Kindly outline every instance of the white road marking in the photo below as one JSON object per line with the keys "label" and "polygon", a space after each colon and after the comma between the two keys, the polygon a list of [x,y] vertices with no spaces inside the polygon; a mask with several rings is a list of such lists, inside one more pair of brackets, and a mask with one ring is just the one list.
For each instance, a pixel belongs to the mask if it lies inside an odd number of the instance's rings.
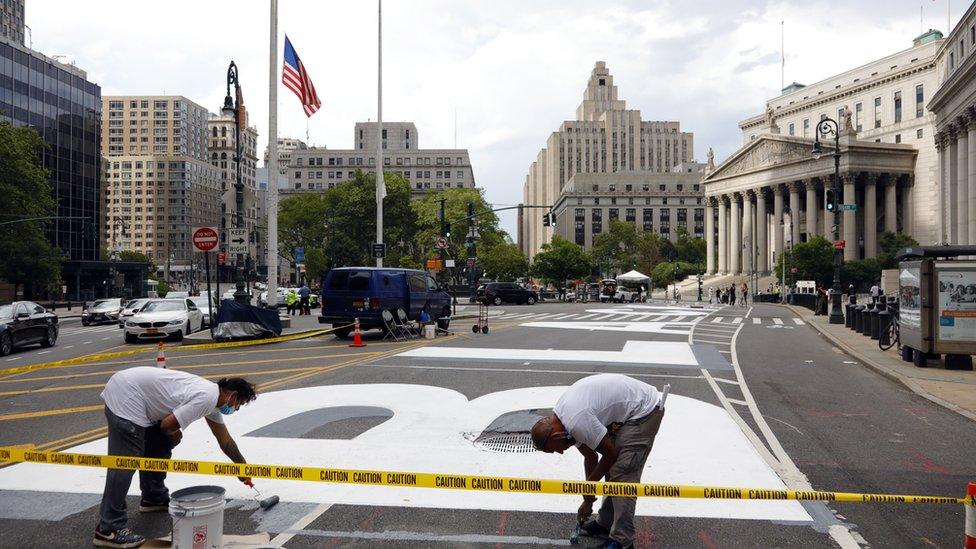
{"label": "white road marking", "polygon": [[741,324],[742,322],[742,318],[744,317],[735,317],[733,320],[733,324]]}
{"label": "white road marking", "polygon": [[794,323],[798,325],[801,325],[805,324],[803,320],[799,318],[793,318]]}
{"label": "white road marking", "polygon": [[279,533],[275,538],[269,541],[272,546],[281,547],[295,536],[297,531],[303,530],[316,519],[330,509],[332,505],[331,503],[324,503],[318,505],[311,511],[288,528],[288,532]]}
{"label": "white road marking", "polygon": [[778,318],[774,318],[772,319],[775,325],[782,325],[783,323],[782,319]]}
{"label": "white road marking", "polygon": [[614,314],[605,314],[595,318],[594,320],[606,320],[615,316],[617,316]]}
{"label": "white road marking", "polygon": [[675,335],[683,335],[688,334],[693,323],[678,324],[661,322],[630,322],[624,321],[620,322],[608,321],[603,322],[595,321],[535,321],[522,323],[521,326],[538,328],[569,329],[593,331],[605,331],[670,334]]}
{"label": "white road marking", "polygon": [[437,347],[431,346],[412,349],[394,356],[401,357],[440,358],[483,360],[512,360],[625,363],[646,364],[676,364],[694,366],[699,364],[687,342],[627,341],[620,351],[601,351],[581,349],[577,350],[491,348]]}
{"label": "white road marking", "polygon": [[753,324],[761,324],[761,318],[759,317],[753,317]]}
{"label": "white road marking", "polygon": [[100,339],[104,340],[102,341],[106,340],[108,340],[111,338],[109,337],[104,337]]}
{"label": "white road marking", "polygon": [[90,340],[88,341],[86,341],[81,344],[88,345],[86,344],[90,344],[93,342]]}
{"label": "white road marking", "polygon": [[73,345],[68,345],[70,346],[65,346],[64,348],[65,350],[70,349],[74,347]]}
{"label": "white road marking", "polygon": [[[626,372],[571,370],[541,369],[511,368],[495,368],[473,367],[449,366],[417,365],[379,364],[372,364],[371,367],[413,369],[428,370],[443,370],[484,372],[488,371],[495,372],[526,373],[549,373],[579,375],[594,375],[604,373],[618,373],[632,377],[696,379],[703,379],[703,376],[699,375],[694,376],[670,374],[650,374]],[[522,364],[529,365],[529,361]]]}
{"label": "white road marking", "polygon": [[24,357],[22,356],[18,356],[14,357],[6,359],[7,363],[8,362],[14,361],[19,360]]}
{"label": "white road marking", "polygon": [[558,315],[554,317],[553,316],[553,320],[558,319],[562,319],[569,318],[575,316],[574,314],[561,314],[563,315]]}
{"label": "white road marking", "polygon": [[41,355],[46,354],[52,352],[49,350],[45,351],[41,351],[37,354]]}
{"label": "white road marking", "polygon": [[586,314],[588,315],[584,315],[577,318],[577,320],[582,320],[587,319],[598,315],[594,314]]}
{"label": "white road marking", "polygon": [[714,317],[712,321],[712,323],[723,323],[724,321],[724,317]]}

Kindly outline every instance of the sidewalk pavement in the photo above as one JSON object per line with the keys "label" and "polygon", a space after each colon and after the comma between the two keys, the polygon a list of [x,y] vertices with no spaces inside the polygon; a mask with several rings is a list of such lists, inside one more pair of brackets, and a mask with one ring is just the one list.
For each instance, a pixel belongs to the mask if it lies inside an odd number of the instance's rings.
{"label": "sidewalk pavement", "polygon": [[812,311],[801,307],[787,305],[793,311],[835,345],[870,368],[893,380],[897,381],[916,393],[940,405],[976,421],[976,371],[962,371],[933,368],[919,368],[910,363],[901,360],[897,347],[893,347],[888,351],[881,351],[877,341],[853,331],[842,324],[829,324],[827,316],[815,316]]}

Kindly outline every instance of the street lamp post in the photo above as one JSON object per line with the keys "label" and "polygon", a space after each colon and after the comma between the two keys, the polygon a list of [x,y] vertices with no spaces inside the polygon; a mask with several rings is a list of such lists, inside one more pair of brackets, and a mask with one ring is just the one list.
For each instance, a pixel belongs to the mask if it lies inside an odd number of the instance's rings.
{"label": "street lamp post", "polygon": [[815,142],[811,153],[814,159],[819,159],[823,153],[820,140],[822,134],[825,138],[833,134],[835,148],[833,153],[834,163],[834,178],[832,184],[832,204],[826,204],[833,212],[833,237],[834,241],[833,258],[833,279],[831,291],[831,309],[829,315],[829,324],[844,324],[844,318],[841,303],[840,273],[843,260],[843,250],[838,247],[840,223],[840,213],[837,201],[840,194],[840,139],[838,122],[826,116],[817,125],[815,133]]}
{"label": "street lamp post", "polygon": [[[244,207],[244,187],[241,168],[242,156],[241,145],[239,92],[240,88],[238,76],[238,69],[235,63],[231,60],[227,73],[227,83],[225,100],[222,109],[222,114],[226,116],[233,116],[234,122],[234,136],[235,148],[234,159],[236,166],[236,176],[234,185],[235,193],[236,210],[234,222],[234,226],[239,229],[244,227],[243,211]],[[234,299],[239,303],[246,304],[249,296],[245,290],[243,255],[239,253],[236,259],[236,277]],[[232,98],[231,94],[231,86],[233,84],[235,93]]]}

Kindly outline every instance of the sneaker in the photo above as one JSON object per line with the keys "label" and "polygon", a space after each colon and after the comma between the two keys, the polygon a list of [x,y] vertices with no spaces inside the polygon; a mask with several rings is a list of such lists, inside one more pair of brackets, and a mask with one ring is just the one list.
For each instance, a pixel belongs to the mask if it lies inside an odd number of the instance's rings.
{"label": "sneaker", "polygon": [[592,537],[609,537],[610,529],[601,525],[595,520],[590,520],[581,525],[580,530],[581,535]]}
{"label": "sneaker", "polygon": [[139,511],[145,513],[155,512],[168,511],[169,502],[169,498],[164,499],[166,500],[154,501],[143,499],[140,500]]}
{"label": "sneaker", "polygon": [[122,549],[132,549],[137,548],[144,544],[146,540],[144,537],[134,533],[129,528],[124,528],[113,531],[108,531],[102,532],[97,527],[93,539],[93,545],[103,547]]}

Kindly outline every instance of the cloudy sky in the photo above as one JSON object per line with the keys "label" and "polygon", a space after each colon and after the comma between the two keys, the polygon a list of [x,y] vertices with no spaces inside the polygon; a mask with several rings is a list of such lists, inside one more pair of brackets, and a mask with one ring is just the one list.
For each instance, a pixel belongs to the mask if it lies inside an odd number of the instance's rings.
{"label": "cloudy sky", "polygon": [[[605,60],[628,107],[640,109],[645,120],[680,120],[683,130],[695,132],[695,157],[701,161],[711,145],[719,162],[737,149],[740,142],[737,121],[762,111],[764,102],[780,89],[780,22],[785,24],[786,80],[808,84],[911,46],[921,27],[946,30],[947,0],[843,0],[789,1],[691,0],[660,1],[590,0],[387,0],[384,4],[384,120],[416,122],[422,148],[453,147],[469,148],[478,187],[498,206],[518,204],[528,166],[559,122],[573,117],[594,61]],[[130,0],[27,0],[27,17],[34,48],[48,55],[66,55],[101,85],[103,94],[182,94],[216,112],[222,104],[227,63],[237,62],[252,125],[259,127],[259,157],[266,144],[269,65],[267,0],[134,1]],[[306,124],[310,144],[351,149],[354,122],[376,118],[376,0],[279,0],[279,32],[288,34],[311,75],[324,106]],[[279,86],[279,135],[305,139],[306,119],[296,97]],[[951,3],[951,20],[954,24],[970,4],[957,0]],[[515,215],[503,216],[503,226],[515,235]]]}

